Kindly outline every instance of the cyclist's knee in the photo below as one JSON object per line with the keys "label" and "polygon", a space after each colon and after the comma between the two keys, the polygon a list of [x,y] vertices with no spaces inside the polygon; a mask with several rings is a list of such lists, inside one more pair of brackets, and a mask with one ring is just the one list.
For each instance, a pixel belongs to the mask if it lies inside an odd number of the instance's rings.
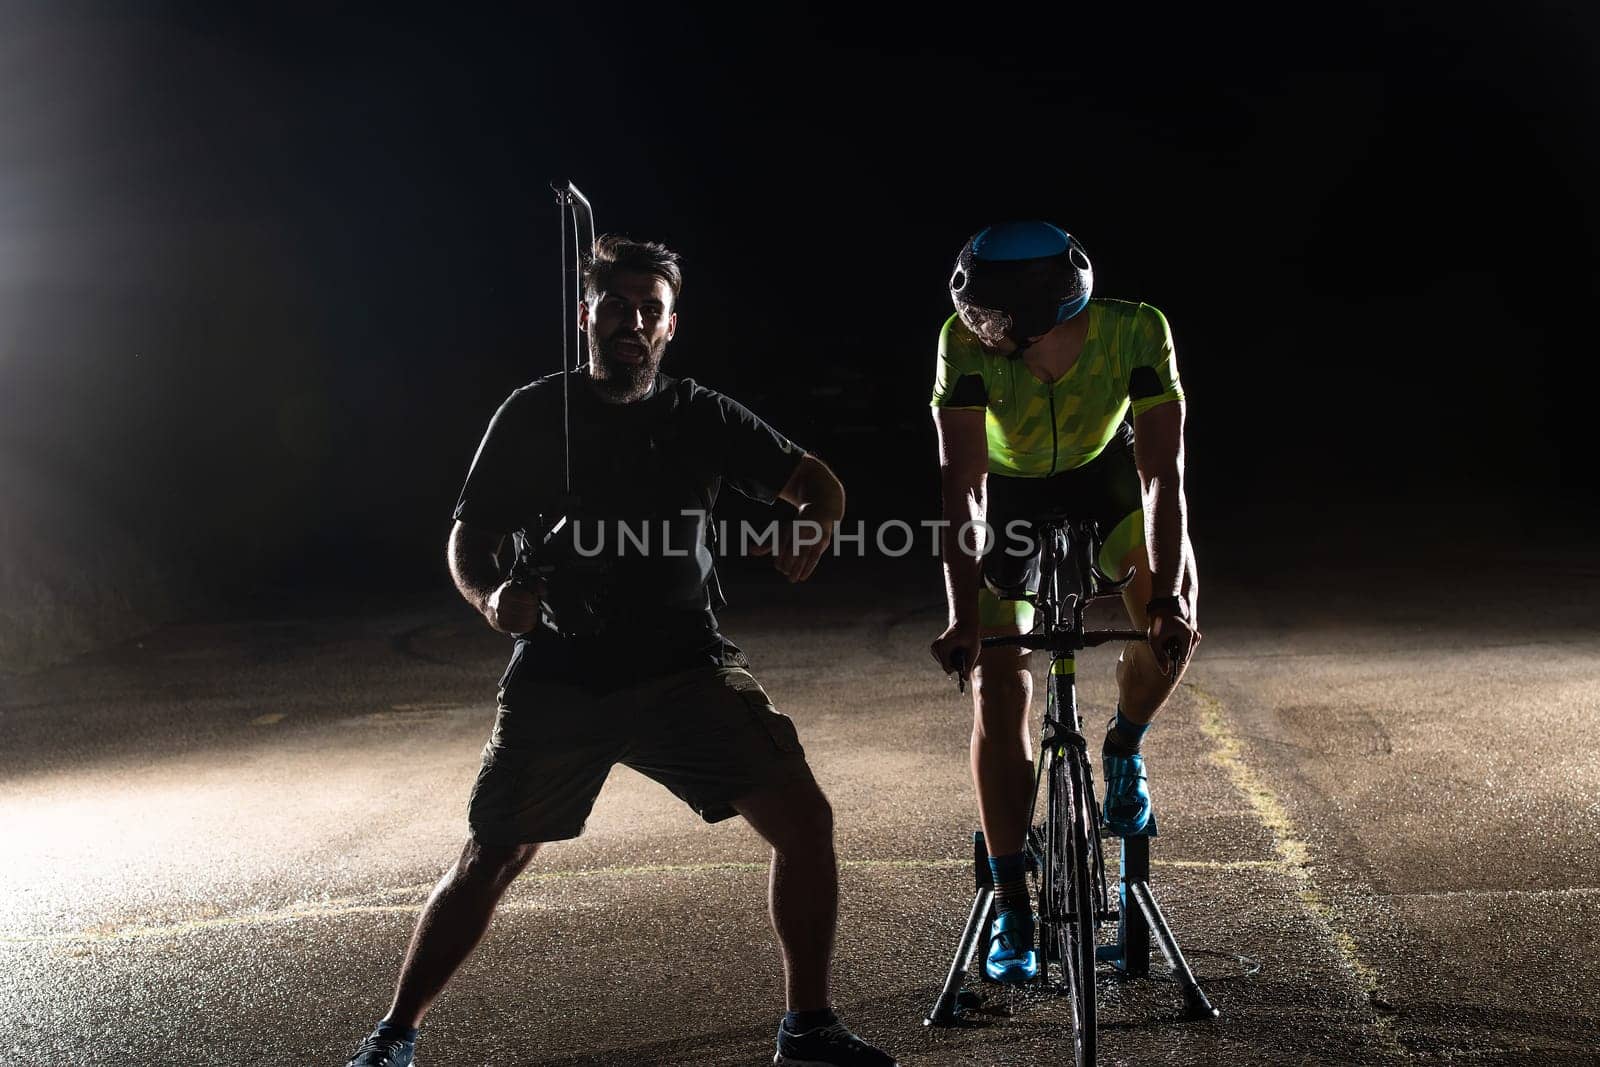
{"label": "cyclist's knee", "polygon": [[973,676],[973,682],[980,706],[987,709],[992,700],[997,703],[997,711],[1005,711],[1010,703],[1024,692],[1030,679],[1027,655],[1024,650],[1012,648],[985,648]]}
{"label": "cyclist's knee", "polygon": [[1117,672],[1119,681],[1131,681],[1141,683],[1148,683],[1159,677],[1165,677],[1161,672],[1156,662],[1154,654],[1146,641],[1125,642],[1117,663]]}
{"label": "cyclist's knee", "polygon": [[1025,671],[992,672],[987,680],[978,679],[973,731],[976,742],[984,743],[997,739],[1004,744],[1018,743],[1025,734],[1025,723],[1031,690],[1030,679]]}
{"label": "cyclist's knee", "polygon": [[1145,607],[1151,598],[1152,580],[1146,550],[1142,544],[1130,552],[1123,559],[1121,573],[1127,573],[1129,567],[1133,569],[1133,578],[1123,590],[1123,601],[1129,618],[1135,626],[1144,627],[1147,623]]}

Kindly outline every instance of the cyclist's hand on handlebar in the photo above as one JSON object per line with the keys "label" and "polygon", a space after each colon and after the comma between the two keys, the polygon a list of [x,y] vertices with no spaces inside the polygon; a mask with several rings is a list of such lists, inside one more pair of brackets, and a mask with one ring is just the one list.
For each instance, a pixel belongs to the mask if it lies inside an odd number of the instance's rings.
{"label": "cyclist's hand on handlebar", "polygon": [[522,635],[534,629],[539,620],[542,595],[546,592],[543,580],[534,583],[533,589],[509,579],[495,589],[486,603],[484,613],[489,624],[498,631],[512,635]]}
{"label": "cyclist's hand on handlebar", "polygon": [[947,675],[955,673],[963,687],[969,679],[972,668],[977,662],[981,648],[981,636],[978,627],[953,624],[931,643],[930,652]]}
{"label": "cyclist's hand on handlebar", "polygon": [[1151,615],[1148,636],[1148,641],[1156,660],[1157,665],[1164,675],[1170,676],[1184,669],[1201,639],[1202,635],[1190,623],[1175,612],[1162,611]]}

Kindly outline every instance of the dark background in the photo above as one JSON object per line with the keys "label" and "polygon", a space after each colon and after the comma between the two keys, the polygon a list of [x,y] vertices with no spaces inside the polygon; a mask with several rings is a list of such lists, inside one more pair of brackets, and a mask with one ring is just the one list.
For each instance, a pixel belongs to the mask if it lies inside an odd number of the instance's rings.
{"label": "dark background", "polygon": [[734,16],[668,5],[552,15],[438,7],[435,11],[25,6],[0,8],[0,467],[8,481],[7,536],[124,538],[210,606],[242,603],[256,591],[440,587],[450,509],[486,421],[511,388],[558,367],[557,212],[547,181],[571,176],[592,199],[600,228],[666,241],[685,255],[686,285],[667,366],[741,398],[839,470],[858,519],[932,517],[938,506],[928,395],[950,264],[968,234],[995,218],[1046,216],[1078,234],[1095,258],[1097,294],[1154,302],[1172,321],[1189,402],[1190,499],[1197,546],[1241,559],[1271,550],[1315,568],[1366,551],[1424,565],[1441,545],[1583,538],[1596,507],[1587,415],[1595,375],[1597,26],[1577,4],[1309,8],[1003,7],[943,17],[784,5]]}

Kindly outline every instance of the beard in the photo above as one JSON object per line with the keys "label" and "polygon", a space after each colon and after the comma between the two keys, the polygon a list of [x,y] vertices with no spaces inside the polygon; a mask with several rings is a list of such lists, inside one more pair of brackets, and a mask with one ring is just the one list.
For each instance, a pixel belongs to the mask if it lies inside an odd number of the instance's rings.
{"label": "beard", "polygon": [[[652,343],[636,334],[619,331],[602,341],[589,333],[590,377],[602,398],[613,403],[627,403],[640,399],[649,393],[654,383],[667,343],[665,336]],[[628,350],[638,355],[637,361],[631,361],[622,354],[628,341],[639,346]]]}

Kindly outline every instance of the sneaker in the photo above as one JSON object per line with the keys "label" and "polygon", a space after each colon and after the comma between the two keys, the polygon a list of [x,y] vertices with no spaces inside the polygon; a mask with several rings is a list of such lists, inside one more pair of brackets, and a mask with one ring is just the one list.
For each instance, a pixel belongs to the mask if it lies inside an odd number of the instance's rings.
{"label": "sneaker", "polygon": [[1103,820],[1108,829],[1120,837],[1135,836],[1145,831],[1151,819],[1151,801],[1142,753],[1124,756],[1102,753],[1105,782],[1105,801],[1103,809]]}
{"label": "sneaker", "polygon": [[414,1061],[415,1041],[396,1036],[385,1036],[375,1030],[359,1046],[345,1067],[413,1067]]}
{"label": "sneaker", "polygon": [[780,1024],[777,1040],[777,1050],[773,1063],[779,1067],[898,1067],[897,1061],[890,1055],[860,1039],[840,1023],[836,1022],[798,1034],[792,1033]]}
{"label": "sneaker", "polygon": [[992,924],[990,947],[985,963],[985,971],[990,980],[1008,984],[1020,983],[1034,979],[1038,974],[1038,958],[1034,946],[1034,930],[1032,914],[1025,911],[1001,911]]}

